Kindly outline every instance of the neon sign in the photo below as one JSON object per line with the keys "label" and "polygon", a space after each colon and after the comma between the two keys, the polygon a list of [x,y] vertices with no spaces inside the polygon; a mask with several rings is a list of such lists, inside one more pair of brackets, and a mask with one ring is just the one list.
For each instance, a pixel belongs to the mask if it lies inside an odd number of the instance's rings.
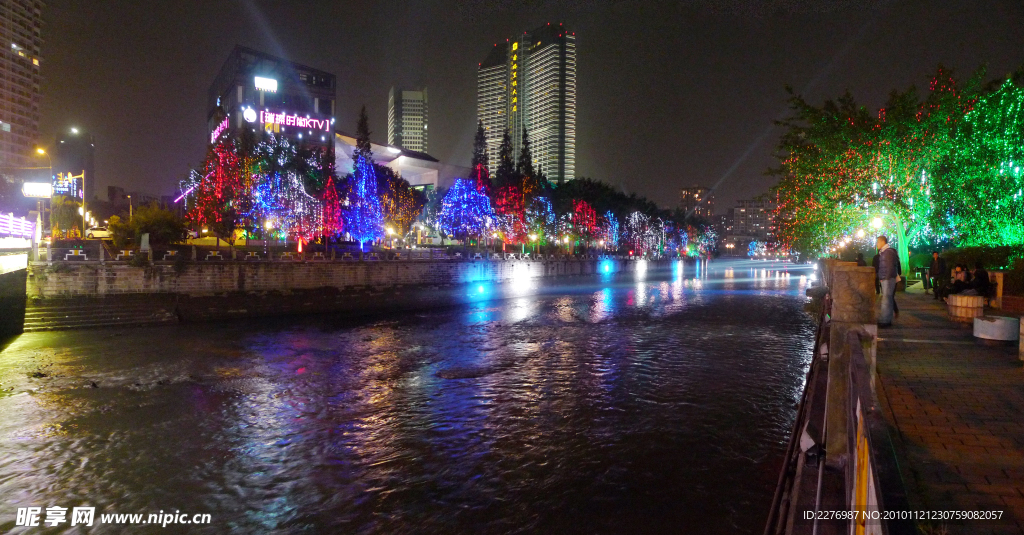
{"label": "neon sign", "polygon": [[259,112],[259,122],[266,124],[274,124],[327,131],[330,131],[330,119],[314,119],[293,114],[279,113],[274,113],[268,110]]}
{"label": "neon sign", "polygon": [[229,120],[226,116],[221,123],[215,128],[211,134],[211,139],[210,144],[215,143],[222,133],[227,129],[229,125]]}
{"label": "neon sign", "polygon": [[53,183],[52,192],[53,196],[61,195],[76,198],[82,198],[83,195],[79,187],[81,183],[80,180],[84,178],[84,171],[81,175],[75,176],[70,173],[63,173],[55,175]]}
{"label": "neon sign", "polygon": [[274,79],[256,76],[254,79],[255,89],[270,92],[276,92],[278,88],[278,81]]}

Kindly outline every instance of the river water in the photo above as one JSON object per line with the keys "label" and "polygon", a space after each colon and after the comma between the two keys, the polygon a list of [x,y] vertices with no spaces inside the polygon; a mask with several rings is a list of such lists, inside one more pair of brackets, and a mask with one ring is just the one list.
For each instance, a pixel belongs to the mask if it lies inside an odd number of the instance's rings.
{"label": "river water", "polygon": [[[99,514],[174,512],[211,514],[209,526],[171,526],[159,532],[222,533],[755,533],[763,528],[812,350],[813,325],[802,309],[810,270],[786,264],[716,261],[703,268],[675,263],[670,270],[547,281],[505,301],[482,299],[463,307],[356,320],[319,316],[145,328],[24,334],[0,351],[0,532],[15,530],[17,507],[93,506]],[[97,523],[81,532],[114,533],[128,528]]]}

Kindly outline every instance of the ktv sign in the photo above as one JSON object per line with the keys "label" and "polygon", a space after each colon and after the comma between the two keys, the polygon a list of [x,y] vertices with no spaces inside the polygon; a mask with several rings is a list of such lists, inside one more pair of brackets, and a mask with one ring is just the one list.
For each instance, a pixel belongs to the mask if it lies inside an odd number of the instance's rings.
{"label": "ktv sign", "polygon": [[276,113],[269,110],[263,110],[259,112],[259,122],[268,125],[277,125],[316,130],[329,132],[331,123],[330,119],[319,119],[284,113]]}

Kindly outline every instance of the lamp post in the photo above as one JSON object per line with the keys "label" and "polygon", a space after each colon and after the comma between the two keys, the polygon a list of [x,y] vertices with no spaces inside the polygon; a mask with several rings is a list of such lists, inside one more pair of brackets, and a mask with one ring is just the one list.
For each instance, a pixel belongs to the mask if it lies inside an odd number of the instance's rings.
{"label": "lamp post", "polygon": [[131,195],[126,195],[126,197],[129,201],[130,214],[129,221],[131,221],[133,217],[133,210],[132,199]]}
{"label": "lamp post", "polygon": [[[52,184],[53,179],[52,166],[52,160],[50,156],[45,149],[40,147],[36,149],[37,154],[41,155],[46,157],[48,161],[48,171],[49,169],[48,181]],[[49,219],[48,215],[49,209],[51,205],[52,199],[52,191],[51,193],[51,197],[48,201],[47,212],[47,216],[44,220],[44,223],[48,226],[45,228],[49,228]],[[40,200],[37,205],[37,208],[42,211],[41,205],[42,201]]]}

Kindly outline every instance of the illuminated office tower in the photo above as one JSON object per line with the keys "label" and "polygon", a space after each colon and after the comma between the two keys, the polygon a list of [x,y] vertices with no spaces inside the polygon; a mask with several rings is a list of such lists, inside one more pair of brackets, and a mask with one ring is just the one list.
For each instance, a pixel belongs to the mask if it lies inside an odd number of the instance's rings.
{"label": "illuminated office tower", "polygon": [[523,129],[528,133],[535,167],[539,166],[550,181],[558,183],[575,178],[576,35],[567,31],[562,24],[554,25],[549,24],[502,43],[496,43],[478,70],[478,117],[484,127],[492,172],[496,165],[502,134],[507,128],[511,136],[516,158],[520,149]]}
{"label": "illuminated office tower", "polygon": [[428,153],[428,106],[427,89],[417,90],[408,90],[392,87],[389,93],[388,106],[388,144],[410,150],[424,153]]}
{"label": "illuminated office tower", "polygon": [[37,143],[40,114],[40,54],[42,42],[41,35],[43,1],[36,0],[0,1],[0,39],[5,51],[0,60],[0,143],[0,172],[9,173],[17,168],[32,167],[32,154]]}

